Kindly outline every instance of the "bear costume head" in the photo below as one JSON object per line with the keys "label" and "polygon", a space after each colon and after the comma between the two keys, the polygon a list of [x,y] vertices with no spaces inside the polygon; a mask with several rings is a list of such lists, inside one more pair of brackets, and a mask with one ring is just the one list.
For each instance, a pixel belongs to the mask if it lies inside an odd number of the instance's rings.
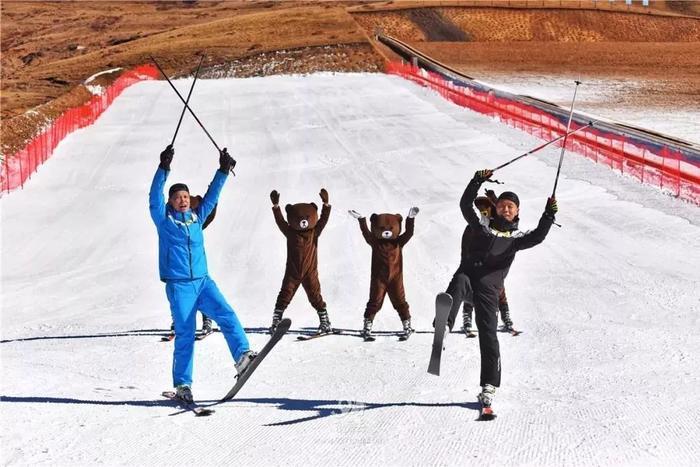
{"label": "bear costume head", "polygon": [[312,230],[315,228],[319,218],[318,213],[318,206],[314,203],[298,203],[296,204],[287,204],[285,208],[288,224],[293,230],[300,231],[307,231]]}
{"label": "bear costume head", "polygon": [[385,213],[383,214],[374,214],[370,215],[371,231],[374,237],[380,240],[388,240],[397,239],[401,233],[401,224],[403,219],[400,214],[389,214]]}

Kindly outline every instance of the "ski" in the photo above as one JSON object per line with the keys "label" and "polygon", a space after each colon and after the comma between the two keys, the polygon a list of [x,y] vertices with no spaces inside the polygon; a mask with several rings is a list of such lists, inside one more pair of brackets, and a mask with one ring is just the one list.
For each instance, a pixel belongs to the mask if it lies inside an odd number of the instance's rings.
{"label": "ski", "polygon": [[200,407],[195,403],[188,403],[182,400],[177,397],[175,391],[164,391],[161,395],[177,403],[181,407],[192,412],[197,416],[208,416],[216,412],[214,411],[216,410]]}
{"label": "ski", "polygon": [[398,340],[399,342],[407,341],[410,337],[410,336],[416,331],[412,329],[410,332],[406,333],[405,332],[401,334]]}
{"label": "ski", "polygon": [[446,293],[441,293],[436,296],[436,309],[434,337],[431,356],[428,369],[428,373],[439,376],[440,372],[441,355],[442,353],[448,315],[452,306],[452,297]]}
{"label": "ski", "polygon": [[482,404],[480,411],[480,415],[478,419],[480,421],[490,421],[496,418],[496,414],[494,413],[492,408],[489,406],[483,406]]}
{"label": "ski", "polygon": [[326,332],[318,333],[307,335],[301,335],[297,336],[297,340],[300,341],[306,341],[330,335],[338,335],[343,333],[338,329],[334,329],[330,332]]}
{"label": "ski", "polygon": [[523,331],[516,330],[512,328],[509,328],[505,326],[502,326],[499,330],[499,332],[507,332],[511,334],[513,336],[519,336]]}
{"label": "ski", "polygon": [[371,335],[366,335],[368,336],[360,336],[363,338],[364,342],[372,342],[376,341],[376,337],[375,337]]}
{"label": "ski", "polygon": [[202,332],[197,335],[196,335],[195,339],[196,341],[200,341],[204,339],[215,332],[213,329],[208,332]]}
{"label": "ski", "polygon": [[161,341],[168,342],[172,341],[175,337],[175,335],[176,334],[172,333],[165,336],[161,337]]}
{"label": "ski", "polygon": [[279,342],[289,329],[291,325],[291,321],[288,317],[281,320],[279,324],[268,342],[251,362],[245,371],[241,374],[237,376],[237,381],[230,391],[222,398],[221,402],[227,401],[233,398],[240,390],[259,365],[278,342]]}

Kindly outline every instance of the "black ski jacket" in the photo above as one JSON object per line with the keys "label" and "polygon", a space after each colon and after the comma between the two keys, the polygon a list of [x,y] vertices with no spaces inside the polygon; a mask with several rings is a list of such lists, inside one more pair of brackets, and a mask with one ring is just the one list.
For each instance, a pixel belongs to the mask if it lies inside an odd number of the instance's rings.
{"label": "black ski jacket", "polygon": [[468,224],[462,239],[462,261],[461,268],[467,271],[479,271],[486,273],[498,270],[504,270],[504,278],[508,271],[517,251],[534,247],[544,240],[550,229],[554,219],[543,214],[536,229],[519,235],[513,235],[517,230],[517,222],[512,225],[512,230],[500,231],[480,223],[480,219],[473,208],[473,204],[481,184],[473,178],[466,188],[460,202],[461,211]]}

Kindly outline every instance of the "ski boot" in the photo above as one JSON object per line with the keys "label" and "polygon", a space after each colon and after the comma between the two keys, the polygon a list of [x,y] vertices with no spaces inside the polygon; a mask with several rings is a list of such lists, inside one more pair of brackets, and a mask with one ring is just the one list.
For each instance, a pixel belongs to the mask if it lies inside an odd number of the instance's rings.
{"label": "ski boot", "polygon": [[176,386],[176,392],[175,397],[183,402],[187,404],[191,404],[194,402],[193,397],[190,386],[184,384]]}
{"label": "ski boot", "polygon": [[467,338],[472,338],[476,337],[475,330],[473,327],[472,318],[472,308],[465,305],[463,311],[463,326],[462,330]]}
{"label": "ski boot", "polygon": [[253,351],[249,350],[245,352],[242,355],[235,364],[235,367],[237,371],[237,376],[240,376],[246,370],[253,360],[257,357],[257,353]]}
{"label": "ski boot", "polygon": [[201,315],[203,316],[203,322],[202,326],[201,333],[202,336],[206,336],[212,333],[213,332],[212,325],[212,319],[205,315]]}
{"label": "ski boot", "polygon": [[472,332],[472,309],[465,304],[463,310],[463,325],[462,332],[469,337]]}
{"label": "ski boot", "polygon": [[411,318],[402,321],[403,328],[403,331],[400,337],[400,340],[404,341],[408,339],[413,332],[415,332],[415,331],[411,326]]}
{"label": "ski boot", "polygon": [[509,310],[509,306],[507,302],[502,302],[498,304],[501,317],[503,324],[503,330],[507,332],[511,332],[511,333],[515,331],[513,327],[513,322],[510,316]]}
{"label": "ski boot", "polygon": [[365,341],[373,341],[376,339],[375,338],[372,334],[372,329],[373,321],[370,319],[365,319],[364,321],[363,330],[362,330],[360,335],[364,338]]}
{"label": "ski boot", "polygon": [[481,393],[477,395],[477,399],[481,405],[480,417],[478,418],[481,420],[493,420],[496,416],[493,411],[491,406],[494,398],[496,389],[493,385],[487,384],[483,386]]}
{"label": "ski boot", "polygon": [[272,323],[269,329],[269,333],[272,335],[275,331],[281,320],[284,311],[283,310],[279,310],[275,309],[273,313]]}
{"label": "ski boot", "polygon": [[320,322],[319,327],[316,334],[325,334],[333,332],[333,329],[329,320],[328,314],[325,309],[317,311],[319,318]]}
{"label": "ski boot", "polygon": [[496,389],[493,385],[487,384],[482,387],[482,392],[477,395],[478,401],[485,407],[490,407],[493,401],[495,394]]}

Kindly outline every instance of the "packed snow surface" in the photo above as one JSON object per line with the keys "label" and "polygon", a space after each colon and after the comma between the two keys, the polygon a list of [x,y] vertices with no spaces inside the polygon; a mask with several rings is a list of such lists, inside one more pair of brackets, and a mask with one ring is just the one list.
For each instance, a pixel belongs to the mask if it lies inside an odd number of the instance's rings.
{"label": "packed snow surface", "polygon": [[[299,343],[296,336],[317,326],[317,318],[301,289],[285,314],[293,320],[292,329],[233,401],[218,405],[213,416],[201,419],[178,409],[159,395],[171,387],[172,344],[159,341],[171,324],[164,286],[158,279],[156,232],[148,213],[147,192],[162,149],[171,139],[182,105],[165,82],[146,82],[130,87],[94,125],[69,135],[23,189],[2,198],[2,307],[1,443],[3,464],[67,464],[396,465],[695,465],[700,455],[700,309],[699,305],[700,209],[567,153],[558,190],[560,228],[554,227],[543,244],[519,254],[506,281],[513,318],[522,336],[500,335],[504,379],[495,399],[496,421],[476,422],[479,369],[478,341],[455,333],[448,337],[440,378],[427,374],[435,293],[444,290],[459,262],[460,238],[465,225],[457,203],[475,170],[493,167],[540,144],[539,140],[445,101],[435,93],[396,77],[370,74],[320,75],[198,81],[190,104],[220,146],[227,146],[239,163],[224,187],[215,221],[205,232],[210,273],[245,324],[253,348],[262,348],[285,267],[286,244],[273,219],[268,192],[278,189],[282,203],[319,202],[320,187],[328,189],[333,212],[319,243],[320,280],[332,323],[347,333]],[[414,237],[404,249],[405,284],[417,335],[398,343],[399,318],[387,299],[376,320],[377,342],[365,343],[357,336],[368,296],[371,254],[349,209],[365,213],[406,213],[411,206],[420,206]],[[498,172],[496,191],[511,190],[521,195],[521,228],[534,228],[552,188],[560,149],[550,148]],[[186,116],[176,142],[170,182],[185,181],[193,194],[204,192],[218,165],[218,154],[191,117]],[[235,369],[221,333],[196,344],[194,395],[204,405],[218,400],[233,386]],[[192,80],[175,81],[184,96]]]}

